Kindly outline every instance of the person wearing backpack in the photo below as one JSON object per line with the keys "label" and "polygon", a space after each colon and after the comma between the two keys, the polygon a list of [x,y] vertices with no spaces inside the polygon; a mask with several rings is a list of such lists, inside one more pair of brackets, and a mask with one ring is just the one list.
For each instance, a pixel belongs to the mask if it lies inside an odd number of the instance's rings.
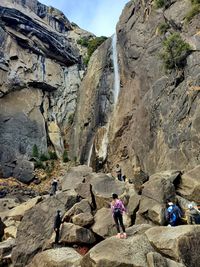
{"label": "person wearing backpack", "polygon": [[180,209],[177,205],[172,202],[168,202],[168,207],[166,213],[166,218],[169,224],[169,225],[174,226],[176,226],[180,224],[181,216],[182,218],[182,213]]}
{"label": "person wearing backpack", "polygon": [[186,212],[187,223],[190,224],[200,224],[200,212],[197,207],[194,203],[190,203],[189,205],[188,203],[188,210]]}
{"label": "person wearing backpack", "polygon": [[121,238],[120,227],[121,226],[123,233],[123,238],[127,238],[127,235],[125,231],[125,227],[123,223],[123,212],[127,211],[126,210],[123,203],[119,198],[118,200],[118,195],[115,193],[113,193],[112,196],[111,208],[113,219],[114,219],[118,234],[117,235],[118,238]]}

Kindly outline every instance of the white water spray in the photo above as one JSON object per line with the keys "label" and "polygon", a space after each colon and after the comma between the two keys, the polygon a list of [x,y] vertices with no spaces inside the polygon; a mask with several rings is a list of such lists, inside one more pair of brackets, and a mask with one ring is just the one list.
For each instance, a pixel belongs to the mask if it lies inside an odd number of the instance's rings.
{"label": "white water spray", "polygon": [[87,166],[90,167],[92,154],[93,150],[93,142],[92,140],[91,146],[89,152],[87,163]]}
{"label": "white water spray", "polygon": [[114,86],[113,90],[114,98],[114,104],[118,103],[117,102],[120,89],[120,81],[119,70],[118,61],[117,44],[117,34],[115,33],[112,37],[112,45],[113,59],[114,75]]}

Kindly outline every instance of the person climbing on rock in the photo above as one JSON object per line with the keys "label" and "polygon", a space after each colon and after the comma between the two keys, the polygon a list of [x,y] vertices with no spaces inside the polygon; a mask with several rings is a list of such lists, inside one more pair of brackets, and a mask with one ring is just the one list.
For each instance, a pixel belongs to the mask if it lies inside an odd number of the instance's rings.
{"label": "person climbing on rock", "polygon": [[117,178],[120,182],[122,179],[122,171],[120,165],[119,167],[119,163],[118,165],[117,163],[115,171],[117,176]]}
{"label": "person climbing on rock", "polygon": [[120,227],[121,226],[123,232],[123,236],[121,237],[126,238],[127,236],[127,235],[125,231],[125,227],[123,223],[123,212],[127,211],[126,210],[123,203],[119,198],[118,200],[118,195],[115,193],[112,194],[112,199],[113,199],[111,203],[111,207],[113,219],[114,219],[118,234],[117,235],[118,238],[121,238]]}
{"label": "person climbing on rock", "polygon": [[178,206],[172,202],[171,201],[167,203],[167,207],[168,205],[166,212],[166,219],[169,224],[169,225],[174,226],[176,226],[180,224],[180,221],[182,216],[182,212]]}
{"label": "person climbing on rock", "polygon": [[58,244],[59,243],[59,239],[60,227],[63,222],[62,223],[62,218],[60,213],[62,212],[59,210],[57,210],[57,213],[54,219],[54,230],[56,234],[55,239],[55,244]]}
{"label": "person climbing on rock", "polygon": [[189,205],[188,203],[188,211],[187,209],[186,214],[187,224],[200,224],[200,212],[197,207],[194,203],[190,203]]}
{"label": "person climbing on rock", "polygon": [[55,195],[58,188],[58,182],[56,178],[53,178],[52,182],[51,183],[51,190],[50,195]]}

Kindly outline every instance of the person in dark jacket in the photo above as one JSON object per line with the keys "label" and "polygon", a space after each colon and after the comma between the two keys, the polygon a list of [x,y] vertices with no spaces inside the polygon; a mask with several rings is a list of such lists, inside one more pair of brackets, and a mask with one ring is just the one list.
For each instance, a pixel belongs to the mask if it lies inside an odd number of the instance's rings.
{"label": "person in dark jacket", "polygon": [[62,212],[59,210],[57,210],[57,213],[54,220],[54,230],[56,234],[55,239],[55,244],[58,244],[59,243],[59,239],[60,227],[62,223],[62,218],[60,213]]}

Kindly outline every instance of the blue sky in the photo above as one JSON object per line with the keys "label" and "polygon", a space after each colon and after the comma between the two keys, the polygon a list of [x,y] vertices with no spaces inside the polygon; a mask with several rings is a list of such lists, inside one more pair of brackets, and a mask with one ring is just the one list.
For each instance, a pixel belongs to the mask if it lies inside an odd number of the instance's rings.
{"label": "blue sky", "polygon": [[75,22],[77,24],[82,28],[91,32],[99,36],[103,35],[107,36],[111,36],[115,31],[115,27],[117,23],[123,8],[128,1],[129,0],[38,0],[42,3],[46,4],[46,5],[55,7],[60,10],[63,11],[66,16],[71,22]]}

